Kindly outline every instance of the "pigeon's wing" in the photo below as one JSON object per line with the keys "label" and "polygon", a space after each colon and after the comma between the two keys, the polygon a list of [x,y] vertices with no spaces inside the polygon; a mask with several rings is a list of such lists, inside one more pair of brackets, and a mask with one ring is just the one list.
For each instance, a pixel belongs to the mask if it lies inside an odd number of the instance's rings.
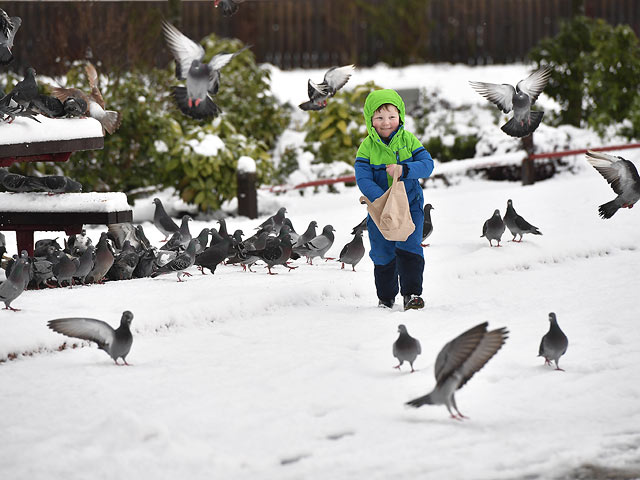
{"label": "pigeon's wing", "polygon": [[415,339],[416,345],[416,350],[417,354],[422,354],[421,345],[418,339]]}
{"label": "pigeon's wing", "polygon": [[72,337],[87,340],[95,341],[98,345],[103,346],[111,345],[115,339],[115,331],[110,325],[103,321],[91,318],[74,317],[51,320],[47,322],[48,327],[57,332]]}
{"label": "pigeon's wing", "polygon": [[9,16],[4,10],[0,9],[0,33],[2,33],[6,39],[8,37],[10,32],[13,30],[14,26]]}
{"label": "pigeon's wing", "polygon": [[85,69],[91,89],[91,94],[94,100],[99,104],[102,109],[105,109],[105,105],[104,100],[98,87],[98,75],[96,70],[92,63],[89,62],[85,67]]}
{"label": "pigeon's wing", "polygon": [[485,334],[488,323],[484,322],[466,331],[445,345],[439,353],[436,360],[435,367],[435,377],[438,384],[447,379],[449,375],[462,366],[476,349],[481,342]]}
{"label": "pigeon's wing", "polygon": [[520,215],[516,215],[515,219],[515,223],[517,227],[521,230],[529,230],[536,227],[532,225],[522,217]]}
{"label": "pigeon's wing", "polygon": [[313,100],[317,97],[327,96],[328,92],[328,87],[325,83],[318,84],[314,83],[310,78],[308,81],[308,95],[311,100]]}
{"label": "pigeon's wing", "polygon": [[85,101],[88,106],[90,102],[89,96],[81,90],[74,88],[52,87],[52,95],[59,100],[63,102],[69,98],[80,98]]}
{"label": "pigeon's wing", "polygon": [[311,250],[321,250],[330,247],[332,243],[331,239],[324,235],[319,235],[307,243],[306,246]]}
{"label": "pigeon's wing", "polygon": [[488,230],[488,226],[489,220],[485,221],[483,225],[482,234],[481,236],[486,236],[487,230]]}
{"label": "pigeon's wing", "polygon": [[205,53],[204,48],[199,44],[195,42],[186,36],[170,23],[163,21],[163,28],[165,39],[170,50],[176,60],[179,64],[179,68],[175,72],[180,79],[184,80],[192,64],[193,60],[201,61]]}
{"label": "pigeon's wing", "polygon": [[640,185],[640,177],[636,168],[633,163],[621,157],[616,157],[601,152],[587,151],[586,156],[588,161],[609,183],[616,194],[621,195],[624,191],[639,185]]}
{"label": "pigeon's wing", "polygon": [[341,67],[334,67],[328,70],[325,74],[323,83],[327,85],[332,92],[334,93],[339,89],[343,87],[347,82],[352,74],[355,67],[354,65],[348,65]]}
{"label": "pigeon's wing", "polygon": [[515,89],[512,85],[506,84],[498,84],[469,81],[470,85],[480,94],[496,105],[505,113],[507,113],[511,111],[513,107],[513,97],[515,93]]}
{"label": "pigeon's wing", "polygon": [[528,77],[518,82],[517,89],[518,89],[526,94],[530,97],[531,104],[534,104],[538,97],[545,87],[547,85],[549,77],[553,70],[549,67],[544,67],[529,75]]}
{"label": "pigeon's wing", "polygon": [[221,53],[213,56],[211,60],[208,63],[212,70],[220,70],[230,62],[232,58],[239,54],[245,50],[251,47],[251,45],[248,45],[233,53]]}
{"label": "pigeon's wing", "polygon": [[499,329],[493,330],[484,334],[480,342],[470,355],[463,363],[459,371],[462,377],[462,379],[458,386],[458,390],[478,371],[492,358],[503,345],[508,337],[508,330],[504,327]]}

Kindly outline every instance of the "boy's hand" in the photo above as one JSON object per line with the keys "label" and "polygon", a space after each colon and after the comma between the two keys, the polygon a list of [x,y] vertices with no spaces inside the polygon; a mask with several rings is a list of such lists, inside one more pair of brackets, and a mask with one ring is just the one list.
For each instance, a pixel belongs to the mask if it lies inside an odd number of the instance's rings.
{"label": "boy's hand", "polygon": [[390,164],[386,166],[386,171],[389,176],[393,177],[395,169],[399,169],[399,177],[403,176],[402,175],[402,165],[398,164]]}

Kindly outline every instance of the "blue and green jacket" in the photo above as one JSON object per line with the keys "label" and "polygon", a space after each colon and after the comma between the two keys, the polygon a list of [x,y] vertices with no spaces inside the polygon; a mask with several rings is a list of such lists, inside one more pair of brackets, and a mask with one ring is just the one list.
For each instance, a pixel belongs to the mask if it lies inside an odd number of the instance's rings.
{"label": "blue and green jacket", "polygon": [[[372,91],[366,99],[363,112],[368,134],[358,149],[355,164],[356,182],[361,191],[369,200],[373,201],[379,197],[388,189],[392,182],[392,178],[386,173],[386,164],[402,164],[403,172],[401,178],[404,182],[411,210],[423,209],[423,196],[422,189],[418,180],[429,177],[433,171],[434,165],[432,158],[418,139],[411,133],[404,129],[405,106],[403,100],[396,91],[388,89]],[[381,106],[388,103],[397,106],[399,113],[400,124],[398,128],[390,137],[387,143],[381,139],[372,124],[372,118],[375,111]]]}

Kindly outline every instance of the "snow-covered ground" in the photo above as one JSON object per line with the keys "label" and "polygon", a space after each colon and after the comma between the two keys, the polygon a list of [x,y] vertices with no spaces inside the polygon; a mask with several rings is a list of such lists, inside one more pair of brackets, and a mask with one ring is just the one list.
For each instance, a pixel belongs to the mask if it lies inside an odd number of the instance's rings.
{"label": "snow-covered ground", "polygon": [[[565,173],[531,186],[464,178],[450,188],[426,188],[425,201],[433,204],[434,232],[425,251],[424,311],[378,310],[373,281],[373,265],[366,256],[353,273],[334,262],[297,263],[293,272],[276,266],[272,277],[259,265],[252,274],[234,266],[220,266],[214,276],[191,269],[194,276],[179,284],[174,275],[80,287],[25,292],[12,304],[22,312],[0,311],[0,359],[13,359],[0,364],[0,430],[5,441],[0,451],[0,478],[35,479],[193,478],[198,479],[386,479],[390,478],[487,479],[595,478],[596,469],[627,471],[625,478],[640,478],[640,360],[637,299],[640,232],[640,211],[625,209],[606,222],[597,216],[597,206],[615,196],[603,178],[580,157],[575,158],[577,174]],[[404,402],[428,392],[434,386],[433,365],[441,346],[465,330],[487,320],[491,329],[506,326],[511,333],[503,349],[457,393],[458,405],[469,421],[451,420],[443,406],[405,407]],[[358,189],[338,186],[339,193],[260,193],[261,212],[272,213],[284,205],[298,233],[312,220],[336,227],[336,241],[328,254],[336,257],[365,213]],[[128,359],[133,367],[118,367],[94,345],[66,338],[47,329],[47,319],[88,315],[116,325],[123,310],[133,311],[134,344]],[[498,207],[502,213],[511,198],[517,211],[544,233],[515,244],[504,234],[502,248],[491,248],[481,234],[482,224]],[[569,339],[569,349],[559,364],[567,371],[558,373],[535,356],[552,310]],[[416,362],[417,373],[395,370],[391,349],[400,322],[422,343],[423,352]],[[242,229],[248,236],[261,219],[227,218],[228,230]],[[483,71],[450,66],[451,87]],[[398,71],[387,69],[375,74],[380,85],[394,87]],[[136,204],[134,219],[148,219],[153,204]],[[144,230],[156,246],[164,236],[146,220]],[[640,150],[628,150],[621,155],[640,165]],[[192,233],[217,223],[195,220],[190,226]],[[515,83],[528,70],[516,65],[514,78]],[[14,253],[15,237],[7,232],[9,253]],[[292,72],[302,78],[321,78],[321,74]],[[95,243],[104,227],[88,230]]]}

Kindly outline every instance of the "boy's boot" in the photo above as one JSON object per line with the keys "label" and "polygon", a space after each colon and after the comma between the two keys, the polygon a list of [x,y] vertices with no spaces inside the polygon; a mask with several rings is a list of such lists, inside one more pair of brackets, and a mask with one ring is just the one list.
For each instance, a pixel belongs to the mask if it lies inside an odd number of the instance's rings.
{"label": "boy's boot", "polygon": [[396,266],[396,261],[395,257],[392,261],[385,265],[374,265],[374,276],[377,294],[379,301],[378,306],[388,308],[392,308],[397,294],[399,290],[398,283],[398,274]]}
{"label": "boy's boot", "polygon": [[424,300],[420,297],[422,290],[423,273],[425,262],[422,256],[404,250],[396,249],[397,258],[397,267],[399,275],[405,310],[412,309],[420,309],[424,307]]}

